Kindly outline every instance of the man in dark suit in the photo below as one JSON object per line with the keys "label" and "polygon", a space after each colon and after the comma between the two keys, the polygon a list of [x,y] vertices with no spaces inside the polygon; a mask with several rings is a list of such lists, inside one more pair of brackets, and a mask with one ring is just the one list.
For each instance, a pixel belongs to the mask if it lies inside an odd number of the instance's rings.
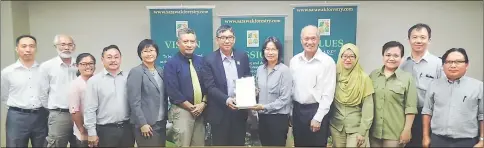
{"label": "man in dark suit", "polygon": [[235,83],[236,79],[248,76],[251,76],[247,52],[239,50],[234,50],[233,47],[235,40],[234,31],[232,27],[228,25],[221,25],[216,32],[216,38],[219,48],[219,49],[204,57],[204,64],[202,72],[203,77],[203,81],[208,92],[207,103],[207,119],[212,128],[212,144],[215,146],[244,146],[245,141],[246,125],[248,114],[248,110],[240,110],[235,107]]}

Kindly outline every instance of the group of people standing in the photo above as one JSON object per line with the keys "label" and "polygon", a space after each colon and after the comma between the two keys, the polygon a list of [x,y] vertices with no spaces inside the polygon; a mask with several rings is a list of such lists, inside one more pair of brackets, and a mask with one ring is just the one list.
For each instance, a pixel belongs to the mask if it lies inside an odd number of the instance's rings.
{"label": "group of people standing", "polygon": [[[301,40],[303,51],[292,58],[288,66],[282,63],[283,42],[275,37],[267,37],[262,46],[263,65],[259,66],[255,75],[257,87],[256,91],[258,104],[247,109],[238,109],[236,104],[235,83],[237,79],[251,76],[248,55],[243,50],[233,48],[236,39],[233,28],[227,25],[220,26],[216,32],[217,50],[203,57],[193,54],[198,44],[195,30],[184,28],[179,30],[177,44],[179,51],[161,68],[156,63],[159,51],[158,45],[152,39],[143,39],[136,50],[142,63],[127,72],[120,69],[122,58],[120,49],[115,45],[109,45],[102,50],[101,59],[104,68],[95,74],[96,57],[86,52],[73,57],[76,45],[71,37],[66,35],[56,35],[53,43],[59,55],[39,65],[35,59],[37,43],[35,37],[28,35],[19,36],[16,40],[16,50],[19,60],[1,71],[1,99],[9,107],[7,115],[7,147],[26,147],[30,138],[33,147],[66,147],[68,143],[73,147],[133,147],[136,141],[137,146],[165,146],[167,130],[173,130],[173,142],[178,146],[205,146],[205,122],[211,125],[211,146],[244,146],[247,119],[250,110],[258,112],[259,135],[262,146],[285,146],[289,125],[293,128],[294,143],[296,147],[325,147],[331,134],[334,147],[418,147],[423,146],[484,147],[483,82],[466,76],[469,60],[465,50],[461,48],[451,48],[440,58],[429,53],[427,48],[431,35],[431,28],[425,24],[417,24],[408,29],[408,37],[412,50],[411,55],[404,57],[404,46],[396,41],[386,42],[381,49],[383,65],[369,74],[365,73],[358,60],[362,57],[357,46],[350,43],[341,46],[337,62],[319,48],[320,38],[317,26],[308,25],[301,30]],[[173,123],[172,129],[167,129],[167,122]]]}

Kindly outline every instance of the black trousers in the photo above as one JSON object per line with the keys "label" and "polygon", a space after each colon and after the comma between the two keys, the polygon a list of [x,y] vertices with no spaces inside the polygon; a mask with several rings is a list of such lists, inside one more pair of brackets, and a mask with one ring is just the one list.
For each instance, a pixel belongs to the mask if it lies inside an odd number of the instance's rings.
{"label": "black trousers", "polygon": [[226,117],[219,122],[221,123],[210,123],[211,127],[212,137],[212,145],[215,146],[245,146],[246,126],[247,122],[248,112],[244,110],[239,110],[237,111],[232,111],[228,114],[226,114]]}
{"label": "black trousers", "polygon": [[261,141],[262,146],[280,146],[284,147],[286,143],[287,134],[289,125],[288,123],[289,121],[289,115],[285,114],[258,114],[259,120],[258,128],[260,141]]}
{"label": "black trousers", "polygon": [[444,136],[437,135],[435,134],[431,134],[431,142],[430,147],[463,147],[472,148],[478,141],[478,139],[474,138],[458,138],[460,139],[451,138]]}
{"label": "black trousers", "polygon": [[140,147],[165,147],[166,145],[166,120],[156,122],[153,126],[152,124],[151,126],[153,130],[153,134],[151,137],[147,138],[143,136],[142,135],[140,128],[133,128],[137,146]]}
{"label": "black trousers", "polygon": [[135,141],[132,129],[133,129],[131,123],[130,125],[128,121],[122,121],[124,122],[117,123],[113,123],[102,125],[97,125],[97,134],[99,138],[99,142],[98,146],[101,147],[134,147],[134,143]]}
{"label": "black trousers", "polygon": [[327,141],[329,134],[329,113],[324,117],[321,123],[320,130],[315,132],[310,131],[310,123],[317,110],[319,106],[319,103],[309,104],[300,104],[294,101],[293,106],[294,104],[293,111],[293,129],[294,143],[295,147],[327,147]]}
{"label": "black trousers", "polygon": [[[409,148],[412,147],[422,147],[423,131],[422,113],[421,115],[422,108],[418,107],[420,108],[417,108],[418,112],[415,116],[412,126],[411,132],[412,136],[411,140],[407,143],[405,147]],[[430,132],[431,134],[431,131]]]}

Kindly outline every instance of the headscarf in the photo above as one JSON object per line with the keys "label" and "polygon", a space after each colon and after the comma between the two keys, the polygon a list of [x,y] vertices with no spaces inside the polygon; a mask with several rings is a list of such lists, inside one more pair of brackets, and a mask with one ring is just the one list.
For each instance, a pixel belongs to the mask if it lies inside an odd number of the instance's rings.
{"label": "headscarf", "polygon": [[[362,100],[366,97],[374,93],[374,89],[371,80],[368,75],[364,72],[359,63],[359,56],[360,58],[359,50],[357,46],[351,43],[347,43],[341,47],[338,58],[337,65],[337,80],[335,94],[335,100],[344,105],[351,106],[355,106],[361,104]],[[354,60],[352,69],[344,69],[344,59],[342,59],[342,55],[346,50],[350,50],[354,53],[356,57]]]}

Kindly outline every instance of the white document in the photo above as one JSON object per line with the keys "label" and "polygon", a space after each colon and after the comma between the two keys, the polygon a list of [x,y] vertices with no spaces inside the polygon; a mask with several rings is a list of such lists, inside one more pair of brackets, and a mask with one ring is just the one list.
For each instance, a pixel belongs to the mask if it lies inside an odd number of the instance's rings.
{"label": "white document", "polygon": [[236,93],[235,104],[236,102],[236,107],[240,109],[246,109],[249,107],[255,106],[257,102],[256,101],[255,82],[254,77],[244,77],[246,78],[237,79],[236,81],[236,85],[235,89]]}

